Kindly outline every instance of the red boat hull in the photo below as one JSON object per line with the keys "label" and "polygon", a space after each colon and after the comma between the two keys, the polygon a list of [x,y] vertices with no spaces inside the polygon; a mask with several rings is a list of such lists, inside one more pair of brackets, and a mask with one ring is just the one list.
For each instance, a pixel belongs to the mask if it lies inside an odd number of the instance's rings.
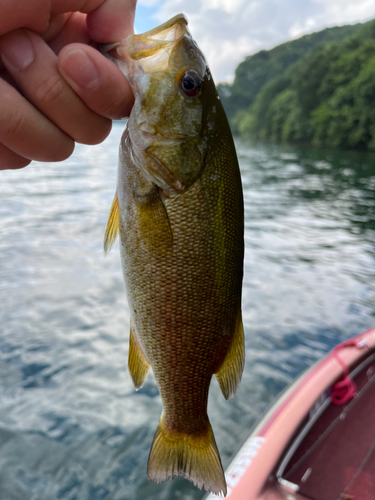
{"label": "red boat hull", "polygon": [[[232,500],[278,500],[282,499],[309,500],[375,500],[375,328],[337,346],[332,352],[300,377],[276,403],[261,421],[245,443],[227,470],[228,498]],[[213,500],[213,494],[207,497]]]}

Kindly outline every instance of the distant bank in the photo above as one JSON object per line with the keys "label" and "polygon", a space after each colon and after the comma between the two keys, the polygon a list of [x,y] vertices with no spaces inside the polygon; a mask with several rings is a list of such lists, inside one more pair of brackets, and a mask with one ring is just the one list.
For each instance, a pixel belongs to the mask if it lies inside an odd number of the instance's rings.
{"label": "distant bank", "polygon": [[375,19],[366,23],[326,29],[280,45],[270,50],[263,50],[247,58],[237,67],[233,84],[218,84],[218,90],[234,132],[246,138],[277,142],[308,143],[316,146],[375,151]]}

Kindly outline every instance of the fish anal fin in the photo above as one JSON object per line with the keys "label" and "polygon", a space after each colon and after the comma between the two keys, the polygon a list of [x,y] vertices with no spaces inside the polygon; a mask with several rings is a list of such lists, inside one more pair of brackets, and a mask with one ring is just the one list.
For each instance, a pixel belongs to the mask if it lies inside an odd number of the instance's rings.
{"label": "fish anal fin", "polygon": [[245,356],[244,335],[241,312],[239,310],[235,326],[235,332],[224,360],[219,369],[215,374],[224,397],[227,399],[234,397],[240,383],[244,365]]}
{"label": "fish anal fin", "polygon": [[148,462],[147,471],[149,480],[159,483],[168,479],[181,475],[201,489],[203,485],[207,491],[211,491],[215,494],[221,494],[226,496],[227,488],[224,474],[219,454],[211,426],[207,417],[206,429],[199,435],[186,434],[170,430],[164,423],[162,415],[152,444]]}
{"label": "fish anal fin", "polygon": [[131,325],[130,330],[129,355],[128,356],[128,366],[129,370],[135,389],[139,390],[143,385],[147,375],[150,368],[150,365],[139,344]]}
{"label": "fish anal fin", "polygon": [[111,207],[105,231],[104,242],[104,251],[106,255],[109,252],[115,243],[118,234],[119,226],[119,204],[117,194],[115,194]]}

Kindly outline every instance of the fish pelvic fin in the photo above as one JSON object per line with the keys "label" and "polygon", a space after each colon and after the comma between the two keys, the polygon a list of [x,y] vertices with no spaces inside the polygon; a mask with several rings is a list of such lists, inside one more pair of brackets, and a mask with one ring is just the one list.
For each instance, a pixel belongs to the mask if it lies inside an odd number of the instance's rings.
{"label": "fish pelvic fin", "polygon": [[128,367],[135,389],[138,390],[142,387],[147,376],[148,372],[150,368],[150,364],[147,359],[141,348],[134,332],[132,326],[130,326],[130,337],[129,348],[128,363]]}
{"label": "fish pelvic fin", "polygon": [[186,434],[169,429],[165,423],[162,415],[154,437],[148,461],[147,472],[149,480],[158,483],[180,475],[191,482],[200,489],[204,486],[205,490],[218,495],[227,496],[227,487],[219,453],[211,426],[207,418],[206,428],[200,435]]}
{"label": "fish pelvic fin", "polygon": [[245,356],[244,335],[241,311],[238,311],[235,330],[232,340],[225,358],[219,370],[215,374],[222,392],[226,400],[234,397],[240,383],[244,366]]}
{"label": "fish pelvic fin", "polygon": [[115,194],[111,207],[105,231],[104,242],[104,250],[105,254],[109,253],[111,249],[115,243],[117,238],[119,227],[119,204],[117,194]]}

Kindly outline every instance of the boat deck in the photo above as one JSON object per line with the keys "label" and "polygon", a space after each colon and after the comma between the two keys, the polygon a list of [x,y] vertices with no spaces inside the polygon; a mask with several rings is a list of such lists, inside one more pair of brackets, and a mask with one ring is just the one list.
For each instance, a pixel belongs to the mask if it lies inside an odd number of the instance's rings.
{"label": "boat deck", "polygon": [[[229,498],[235,500],[375,500],[375,327],[336,346],[327,356],[307,371],[289,387],[264,416],[237,454],[226,471]],[[216,498],[211,493],[207,498]]]}
{"label": "boat deck", "polygon": [[282,474],[282,478],[298,486],[298,498],[306,498],[310,500],[375,500],[375,360],[373,356],[364,368],[354,379],[357,389],[357,396],[344,406],[328,405],[300,443]]}

